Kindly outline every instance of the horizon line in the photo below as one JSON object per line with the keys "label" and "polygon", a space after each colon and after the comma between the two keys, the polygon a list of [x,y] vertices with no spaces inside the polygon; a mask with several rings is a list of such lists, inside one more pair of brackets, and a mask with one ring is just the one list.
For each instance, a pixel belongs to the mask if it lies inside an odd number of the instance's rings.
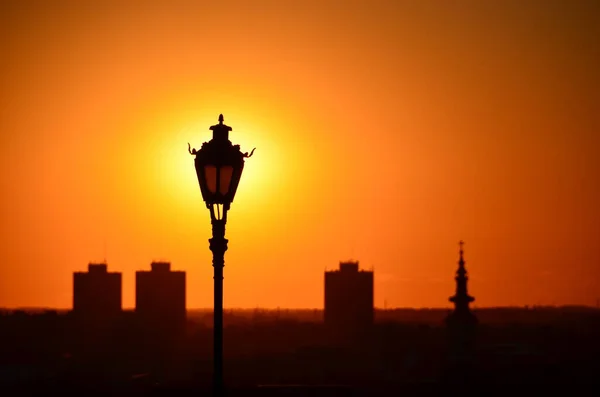
{"label": "horizon line", "polygon": [[[600,309],[600,306],[585,304],[565,304],[561,305],[547,304],[535,304],[533,305],[512,305],[482,306],[472,307],[471,310],[494,309],[518,309],[541,308],[577,308]],[[270,311],[324,311],[324,308],[306,307],[263,307],[257,306],[255,307],[235,307],[223,308],[225,312],[226,310],[248,311],[253,311],[257,310]],[[73,307],[57,307],[35,306],[19,306],[17,307],[0,307],[0,311],[36,310],[53,311],[72,311]],[[413,310],[453,310],[452,306],[444,307],[439,306],[435,307],[419,307],[400,306],[396,307],[374,307],[375,311]],[[213,307],[195,307],[193,308],[186,308],[186,311],[213,311]],[[134,306],[130,307],[124,307],[120,309],[123,311],[130,311],[135,310]]]}

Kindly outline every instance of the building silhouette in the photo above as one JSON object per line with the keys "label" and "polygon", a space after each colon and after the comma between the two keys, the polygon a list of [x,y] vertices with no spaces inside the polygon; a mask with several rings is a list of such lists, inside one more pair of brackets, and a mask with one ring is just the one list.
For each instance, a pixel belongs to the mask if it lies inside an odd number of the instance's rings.
{"label": "building silhouette", "polygon": [[171,334],[180,332],[185,329],[186,317],[186,274],[182,271],[172,271],[170,262],[151,262],[151,271],[136,271],[136,305],[135,310],[138,320],[146,332],[158,334],[163,333]]}
{"label": "building silhouette", "polygon": [[446,318],[449,367],[448,375],[451,381],[458,382],[464,382],[474,373],[474,349],[476,334],[476,330],[478,321],[476,317],[470,309],[469,304],[476,299],[469,295],[467,286],[468,280],[467,272],[465,266],[463,246],[464,242],[462,240],[458,243],[460,247],[459,254],[458,268],[456,272],[456,290],[454,295],[448,299],[454,304],[454,309]]}
{"label": "building silhouette", "polygon": [[359,270],[359,262],[340,262],[339,270],[325,271],[324,318],[326,327],[330,330],[334,330],[338,335],[341,331],[346,335],[370,330],[374,321],[374,275],[372,271]]}
{"label": "building silhouette", "polygon": [[108,272],[106,263],[99,264],[89,263],[87,272],[74,272],[73,277],[73,312],[79,316],[102,319],[108,316],[116,316],[122,311],[122,277],[121,273],[113,272]]}
{"label": "building silhouette", "polygon": [[469,304],[475,300],[475,298],[469,295],[467,286],[468,278],[467,272],[465,266],[463,247],[464,243],[461,239],[459,243],[460,248],[459,253],[458,269],[456,273],[456,290],[454,295],[449,298],[450,302],[454,303],[454,311],[448,316],[447,321],[450,324],[458,323],[471,325],[477,323],[477,319],[470,309]]}

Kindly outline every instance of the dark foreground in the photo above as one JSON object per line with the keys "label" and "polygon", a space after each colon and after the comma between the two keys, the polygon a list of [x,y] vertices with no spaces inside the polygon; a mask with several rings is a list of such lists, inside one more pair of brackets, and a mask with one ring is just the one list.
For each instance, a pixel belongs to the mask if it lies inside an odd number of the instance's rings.
{"label": "dark foreground", "polygon": [[[224,339],[226,395],[303,396],[480,395],[491,394],[495,391],[547,393],[555,395],[557,391],[571,395],[596,395],[600,381],[600,310],[564,310],[479,311],[480,322],[470,350],[457,355],[446,328],[437,317],[428,322],[424,318],[381,319],[371,332],[343,341],[326,333],[321,323],[308,319],[256,318],[232,322],[225,327]],[[149,328],[138,327],[126,319],[100,331],[74,322],[67,316],[46,313],[39,315],[0,315],[0,396],[193,396],[212,395],[210,387],[212,368],[212,329],[192,320],[186,332],[173,340],[159,343]]]}

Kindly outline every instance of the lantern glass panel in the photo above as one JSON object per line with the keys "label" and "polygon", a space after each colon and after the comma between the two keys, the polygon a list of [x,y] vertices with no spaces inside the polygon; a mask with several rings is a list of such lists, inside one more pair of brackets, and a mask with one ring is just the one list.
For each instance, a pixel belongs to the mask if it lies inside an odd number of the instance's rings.
{"label": "lantern glass panel", "polygon": [[217,168],[213,165],[205,165],[204,167],[204,171],[206,183],[206,186],[210,193],[215,194],[217,191]]}
{"label": "lantern glass panel", "polygon": [[219,187],[219,194],[225,195],[229,192],[231,184],[233,173],[233,166],[224,166],[220,168]]}

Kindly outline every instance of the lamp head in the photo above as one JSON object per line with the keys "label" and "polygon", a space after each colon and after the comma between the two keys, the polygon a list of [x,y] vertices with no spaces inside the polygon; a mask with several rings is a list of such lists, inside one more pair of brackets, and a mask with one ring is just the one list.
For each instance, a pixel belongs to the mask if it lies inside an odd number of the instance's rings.
{"label": "lamp head", "polygon": [[219,117],[219,124],[209,127],[213,132],[213,138],[208,142],[203,143],[201,149],[195,152],[195,167],[202,196],[208,208],[212,210],[215,206],[222,205],[224,211],[229,210],[230,205],[234,199],[244,166],[244,160],[247,155],[241,152],[239,145],[233,145],[229,138],[229,132],[233,129],[224,124],[224,119],[222,113]]}

